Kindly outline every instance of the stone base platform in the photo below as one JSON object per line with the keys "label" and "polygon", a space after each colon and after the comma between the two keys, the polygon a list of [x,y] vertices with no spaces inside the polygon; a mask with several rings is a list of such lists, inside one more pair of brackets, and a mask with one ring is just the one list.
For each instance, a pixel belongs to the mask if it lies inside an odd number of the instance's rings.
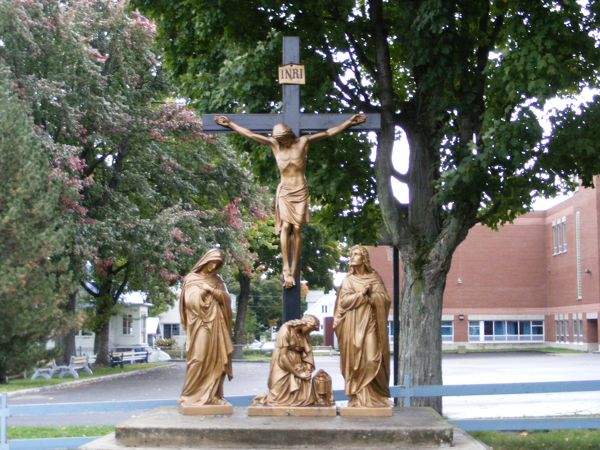
{"label": "stone base platform", "polygon": [[311,406],[305,407],[294,407],[272,406],[251,406],[247,408],[247,416],[282,416],[311,417],[335,417],[337,413],[336,406],[326,407],[315,407]]}
{"label": "stone base platform", "polygon": [[191,415],[195,416],[200,415],[232,415],[234,411],[233,406],[229,403],[221,405],[197,405],[199,406],[179,404],[179,412],[184,415]]}
{"label": "stone base platform", "polygon": [[183,416],[174,408],[161,408],[137,416],[118,426],[114,434],[99,439],[80,448],[84,450],[124,450],[128,448],[139,448],[154,450],[169,448],[182,450],[203,449],[328,449],[390,449],[405,450],[445,448],[451,447],[456,450],[483,450],[487,447],[449,424],[430,408],[394,409],[392,417],[342,417],[338,416],[298,417],[248,416],[246,408],[235,408],[232,416]]}
{"label": "stone base platform", "polygon": [[347,417],[391,417],[393,414],[393,409],[390,405],[390,407],[339,407],[339,415]]}

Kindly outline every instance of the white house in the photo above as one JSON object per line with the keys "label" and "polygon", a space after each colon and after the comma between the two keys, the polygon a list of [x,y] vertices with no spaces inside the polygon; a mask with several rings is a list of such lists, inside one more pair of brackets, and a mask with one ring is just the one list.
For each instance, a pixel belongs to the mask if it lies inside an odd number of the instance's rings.
{"label": "white house", "polygon": [[158,316],[159,322],[159,333],[161,338],[171,338],[175,340],[177,347],[183,347],[186,339],[184,331],[181,324],[179,309],[179,300],[176,300],[173,306],[163,313]]}
{"label": "white house", "polygon": [[[109,349],[120,347],[141,347],[152,346],[158,330],[158,318],[148,318],[148,309],[153,305],[146,302],[146,292],[134,291],[124,295],[122,303],[122,308],[119,313],[111,318],[109,325]],[[94,352],[94,333],[82,328],[76,337],[75,341],[78,354],[85,354],[92,355]]]}

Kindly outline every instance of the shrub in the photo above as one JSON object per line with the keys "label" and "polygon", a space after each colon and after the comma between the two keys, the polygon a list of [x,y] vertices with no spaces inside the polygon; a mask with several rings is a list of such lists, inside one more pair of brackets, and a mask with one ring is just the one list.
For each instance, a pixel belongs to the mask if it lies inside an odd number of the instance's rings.
{"label": "shrub", "polygon": [[170,348],[176,345],[176,340],[173,338],[162,338],[156,340],[156,346],[159,347]]}
{"label": "shrub", "polygon": [[311,345],[314,346],[320,346],[324,345],[324,336],[320,334],[313,334],[310,336],[311,340]]}

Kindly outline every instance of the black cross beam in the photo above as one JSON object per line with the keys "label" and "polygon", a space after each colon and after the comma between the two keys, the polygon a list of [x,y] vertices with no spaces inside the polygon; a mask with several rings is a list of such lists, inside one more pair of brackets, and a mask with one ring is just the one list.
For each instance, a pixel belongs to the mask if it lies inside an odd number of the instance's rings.
{"label": "black cross beam", "polygon": [[[235,123],[257,133],[271,133],[274,125],[281,123],[288,125],[298,137],[303,133],[309,133],[323,131],[340,124],[349,118],[354,114],[311,113],[302,113],[300,109],[300,85],[283,84],[282,89],[283,105],[282,112],[278,114],[202,114],[204,132],[215,133],[231,133],[231,129],[216,124],[214,119],[218,115],[225,115]],[[283,289],[283,324],[289,320],[300,318],[302,314],[300,303],[300,282],[298,274],[296,281],[296,285],[288,289]],[[300,37],[283,37],[283,56],[282,61],[283,65],[300,63]],[[380,131],[380,115],[376,113],[366,114],[366,121],[351,128],[352,131]]]}
{"label": "black cross beam", "polygon": [[[278,114],[203,114],[202,119],[205,132],[233,132],[228,128],[217,125],[213,119],[218,115],[225,115],[234,122],[257,133],[270,133],[275,124],[283,123],[289,126],[297,136],[301,134],[322,131],[337,125],[350,118],[353,114],[322,113],[301,113],[300,108],[300,85],[283,84],[282,89],[283,105],[282,112]],[[296,36],[283,38],[283,65],[300,63],[300,39]],[[351,128],[352,131],[380,131],[380,115],[376,113],[366,114],[366,121]]]}

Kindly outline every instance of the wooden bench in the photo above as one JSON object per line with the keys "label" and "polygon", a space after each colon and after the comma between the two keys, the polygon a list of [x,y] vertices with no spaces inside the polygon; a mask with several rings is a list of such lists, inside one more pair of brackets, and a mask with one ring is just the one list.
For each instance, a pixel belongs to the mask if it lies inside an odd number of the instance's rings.
{"label": "wooden bench", "polygon": [[73,376],[73,378],[79,378],[79,375],[77,371],[82,370],[91,375],[94,375],[89,364],[88,356],[84,355],[85,356],[71,356],[69,363],[69,365],[64,366],[58,366],[57,369],[60,378],[62,378],[66,375],[69,374]]}
{"label": "wooden bench", "polygon": [[109,354],[111,367],[114,367],[118,365],[123,368],[124,363],[132,364],[138,362],[148,362],[148,358],[149,354],[148,351],[139,352],[133,351],[124,351],[120,352],[112,352]]}
{"label": "wooden bench", "polygon": [[45,366],[40,368],[36,368],[30,380],[34,380],[38,377],[42,377],[47,380],[51,378],[54,374],[58,372],[59,365],[58,367],[54,359]]}

